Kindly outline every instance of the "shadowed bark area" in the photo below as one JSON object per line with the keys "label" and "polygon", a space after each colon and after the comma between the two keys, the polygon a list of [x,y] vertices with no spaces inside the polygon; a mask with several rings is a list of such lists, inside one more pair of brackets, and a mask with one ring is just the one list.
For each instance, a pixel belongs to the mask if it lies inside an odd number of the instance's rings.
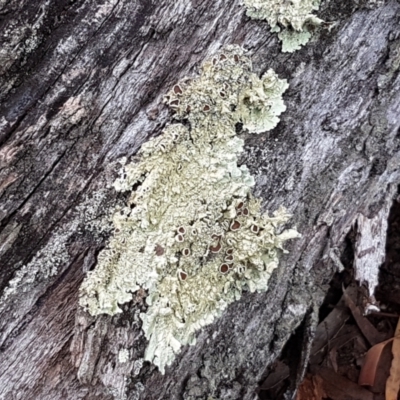
{"label": "shadowed bark area", "polygon": [[[400,184],[400,3],[396,1],[324,1],[318,16],[327,21],[305,48],[293,54],[281,53],[278,39],[264,22],[249,20],[240,0],[67,0],[0,0],[0,294],[0,399],[247,399],[257,399],[256,388],[267,367],[276,359],[294,331],[301,325],[305,345],[293,354],[292,393],[304,373],[319,308],[345,248],[346,235],[362,214],[363,221],[381,216],[387,219],[388,207]],[[119,316],[93,318],[78,309],[78,288],[87,271],[95,267],[97,255],[112,232],[108,216],[125,199],[110,186],[116,175],[121,157],[132,157],[146,140],[158,134],[173,117],[162,101],[164,93],[182,77],[195,74],[203,59],[228,43],[242,44],[247,50],[259,75],[271,67],[291,84],[284,97],[287,108],[278,126],[268,134],[245,135],[246,149],[241,160],[257,179],[255,194],[263,199],[264,208],[273,211],[283,204],[293,215],[290,225],[296,225],[303,238],[290,242],[266,294],[244,294],[240,301],[230,305],[224,316],[198,334],[197,345],[185,348],[164,376],[149,362],[138,368],[146,346],[138,314],[145,309],[145,292],[139,291]],[[121,364],[118,360],[119,349],[130,349],[129,361]],[[362,256],[374,257],[374,247]]]}

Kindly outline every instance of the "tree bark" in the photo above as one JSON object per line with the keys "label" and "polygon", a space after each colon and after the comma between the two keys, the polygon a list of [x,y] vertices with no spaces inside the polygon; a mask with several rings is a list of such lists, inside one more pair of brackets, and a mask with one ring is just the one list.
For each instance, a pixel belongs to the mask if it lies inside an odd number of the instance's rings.
{"label": "tree bark", "polygon": [[[304,373],[320,306],[333,273],[341,266],[347,235],[353,227],[362,236],[362,227],[379,217],[385,227],[390,203],[396,195],[400,181],[400,3],[396,1],[325,1],[317,15],[327,22],[308,45],[293,54],[281,53],[278,39],[265,22],[249,20],[240,0],[184,0],[152,2],[148,0],[0,0],[0,268],[0,399],[255,399],[258,382],[299,326],[304,338],[302,349],[293,349],[290,397]],[[257,179],[255,194],[263,199],[264,208],[272,211],[283,205],[289,209],[302,238],[291,242],[271,280],[267,294],[244,294],[240,301],[231,304],[223,316],[198,334],[196,346],[186,347],[163,376],[151,363],[140,364],[146,344],[138,314],[144,307],[145,293],[140,290],[120,315],[92,318],[78,307],[78,290],[86,272],[95,266],[97,254],[110,236],[111,226],[107,219],[113,208],[126,200],[111,187],[122,157],[132,157],[146,140],[158,134],[173,117],[161,99],[177,80],[195,74],[203,59],[226,44],[242,44],[248,51],[258,75],[271,68],[291,84],[284,96],[287,109],[277,127],[269,133],[246,136],[246,148],[241,160]],[[355,250],[358,257],[382,259],[382,246]],[[125,363],[117,362],[119,349],[130,349],[130,360]],[[376,240],[385,241],[385,229],[377,229]]]}

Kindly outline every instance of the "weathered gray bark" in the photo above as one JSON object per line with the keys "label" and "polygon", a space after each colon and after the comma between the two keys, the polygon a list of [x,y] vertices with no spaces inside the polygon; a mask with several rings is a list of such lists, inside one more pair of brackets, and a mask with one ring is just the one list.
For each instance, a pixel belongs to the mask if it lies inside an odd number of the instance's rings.
{"label": "weathered gray bark", "polygon": [[[139,399],[256,399],[255,390],[267,366],[277,358],[291,334],[304,320],[305,336],[303,348],[293,355],[293,388],[300,379],[310,346],[308,339],[315,325],[315,313],[324,297],[330,278],[339,265],[345,237],[360,215],[373,219],[394,195],[400,182],[400,3],[395,1],[375,2],[324,1],[319,17],[329,22],[304,49],[293,54],[281,54],[279,42],[264,23],[247,19],[240,0],[184,0],[152,2],[148,0],[0,0],[0,202],[0,289],[4,291],[0,303],[0,399],[107,399],[118,398]],[[148,138],[159,133],[172,116],[162,102],[162,96],[179,78],[193,73],[206,55],[229,43],[243,44],[248,49],[258,73],[272,67],[291,84],[284,97],[288,108],[277,127],[271,133],[246,137],[246,150],[242,160],[257,178],[256,195],[261,196],[268,211],[284,205],[294,214],[292,222],[304,236],[287,247],[290,253],[283,258],[266,294],[245,294],[240,301],[231,305],[224,316],[199,334],[196,346],[185,348],[164,376],[147,362],[136,375],[133,362],[143,356],[146,341],[140,329],[138,310],[144,307],[142,292],[116,317],[89,318],[77,305],[78,288],[87,270],[95,266],[96,256],[110,234],[105,220],[111,207],[124,200],[110,187],[122,156],[132,156]],[[131,362],[118,364],[117,354],[122,347],[131,349]]]}

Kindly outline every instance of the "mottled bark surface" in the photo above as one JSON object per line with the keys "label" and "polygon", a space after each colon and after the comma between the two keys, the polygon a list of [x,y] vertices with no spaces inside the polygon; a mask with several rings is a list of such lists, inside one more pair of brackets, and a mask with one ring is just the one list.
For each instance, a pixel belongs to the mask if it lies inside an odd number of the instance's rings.
{"label": "mottled bark surface", "polygon": [[[276,359],[292,333],[302,324],[305,333],[304,347],[293,354],[293,386],[300,380],[316,321],[315,316],[334,271],[339,267],[346,235],[357,220],[366,225],[379,214],[387,218],[388,206],[400,182],[400,3],[396,1],[324,1],[319,16],[328,22],[305,48],[293,54],[282,54],[276,36],[270,33],[266,23],[249,20],[239,0],[178,0],[174,1],[128,0],[0,0],[0,291],[0,399],[185,399],[254,399],[256,387],[268,365]],[[134,155],[142,143],[159,132],[172,117],[161,98],[178,79],[194,73],[205,56],[230,43],[244,44],[259,74],[271,67],[291,83],[284,97],[287,107],[279,125],[270,133],[246,137],[246,149],[241,161],[249,166],[257,181],[255,193],[264,199],[265,208],[272,211],[284,204],[293,214],[292,223],[304,236],[287,246],[290,253],[283,257],[266,294],[244,294],[240,301],[231,305],[222,318],[198,334],[197,346],[185,348],[164,376],[147,362],[140,371],[135,362],[142,357],[146,343],[140,328],[139,310],[143,310],[145,293],[139,293],[118,317],[89,318],[77,305],[78,288],[86,272],[95,265],[97,252],[104,246],[111,232],[107,218],[112,207],[125,201],[110,186],[119,168],[118,159]],[[130,349],[130,361],[118,362],[119,349]],[[372,246],[361,257],[369,257],[383,250]]]}

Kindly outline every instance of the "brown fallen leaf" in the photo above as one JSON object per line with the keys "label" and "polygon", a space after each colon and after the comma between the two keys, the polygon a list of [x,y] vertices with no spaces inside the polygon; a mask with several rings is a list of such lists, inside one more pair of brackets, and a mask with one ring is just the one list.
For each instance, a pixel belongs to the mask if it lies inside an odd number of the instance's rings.
{"label": "brown fallen leaf", "polygon": [[353,301],[346,291],[344,291],[343,295],[346,304],[349,308],[360,330],[371,346],[373,346],[383,341],[387,336],[379,332],[369,320],[364,316],[362,314],[360,310]]}
{"label": "brown fallen leaf", "polygon": [[322,378],[320,376],[316,375],[307,374],[307,375],[298,389],[297,393],[296,400],[321,400],[325,398],[326,394],[322,386],[323,382]]}
{"label": "brown fallen leaf", "polygon": [[389,343],[384,349],[381,355],[379,364],[378,366],[374,385],[368,388],[373,393],[381,395],[384,400],[385,397],[385,391],[386,383],[390,373],[391,362],[393,357],[392,352],[391,346]]}
{"label": "brown fallen leaf", "polygon": [[397,400],[400,387],[400,320],[399,318],[397,325],[393,342],[392,349],[392,353],[393,357],[391,365],[389,378],[387,379],[385,392],[386,400]]}
{"label": "brown fallen leaf", "polygon": [[334,347],[329,351],[329,360],[334,371],[337,372],[338,372],[337,355],[337,349],[338,348]]}
{"label": "brown fallen leaf", "polygon": [[374,394],[364,388],[344,377],[327,368],[321,367],[315,370],[323,380],[323,388],[326,394],[330,399],[335,400],[374,400]]}
{"label": "brown fallen leaf", "polygon": [[394,338],[392,338],[377,344],[370,348],[366,354],[363,365],[361,369],[359,377],[358,384],[364,386],[374,386],[378,367],[381,356],[385,346],[392,342]]}
{"label": "brown fallen leaf", "polygon": [[[344,295],[342,297],[335,307],[323,321],[318,325],[311,351],[310,364],[319,364],[324,358],[323,350],[330,342],[341,330],[350,316],[350,313],[345,304]],[[349,286],[345,291],[348,293],[356,291],[354,287]]]}
{"label": "brown fallen leaf", "polygon": [[329,344],[331,348],[336,347],[338,350],[350,342],[355,340],[360,335],[359,330],[356,325],[345,325],[341,330],[337,337],[331,340]]}

